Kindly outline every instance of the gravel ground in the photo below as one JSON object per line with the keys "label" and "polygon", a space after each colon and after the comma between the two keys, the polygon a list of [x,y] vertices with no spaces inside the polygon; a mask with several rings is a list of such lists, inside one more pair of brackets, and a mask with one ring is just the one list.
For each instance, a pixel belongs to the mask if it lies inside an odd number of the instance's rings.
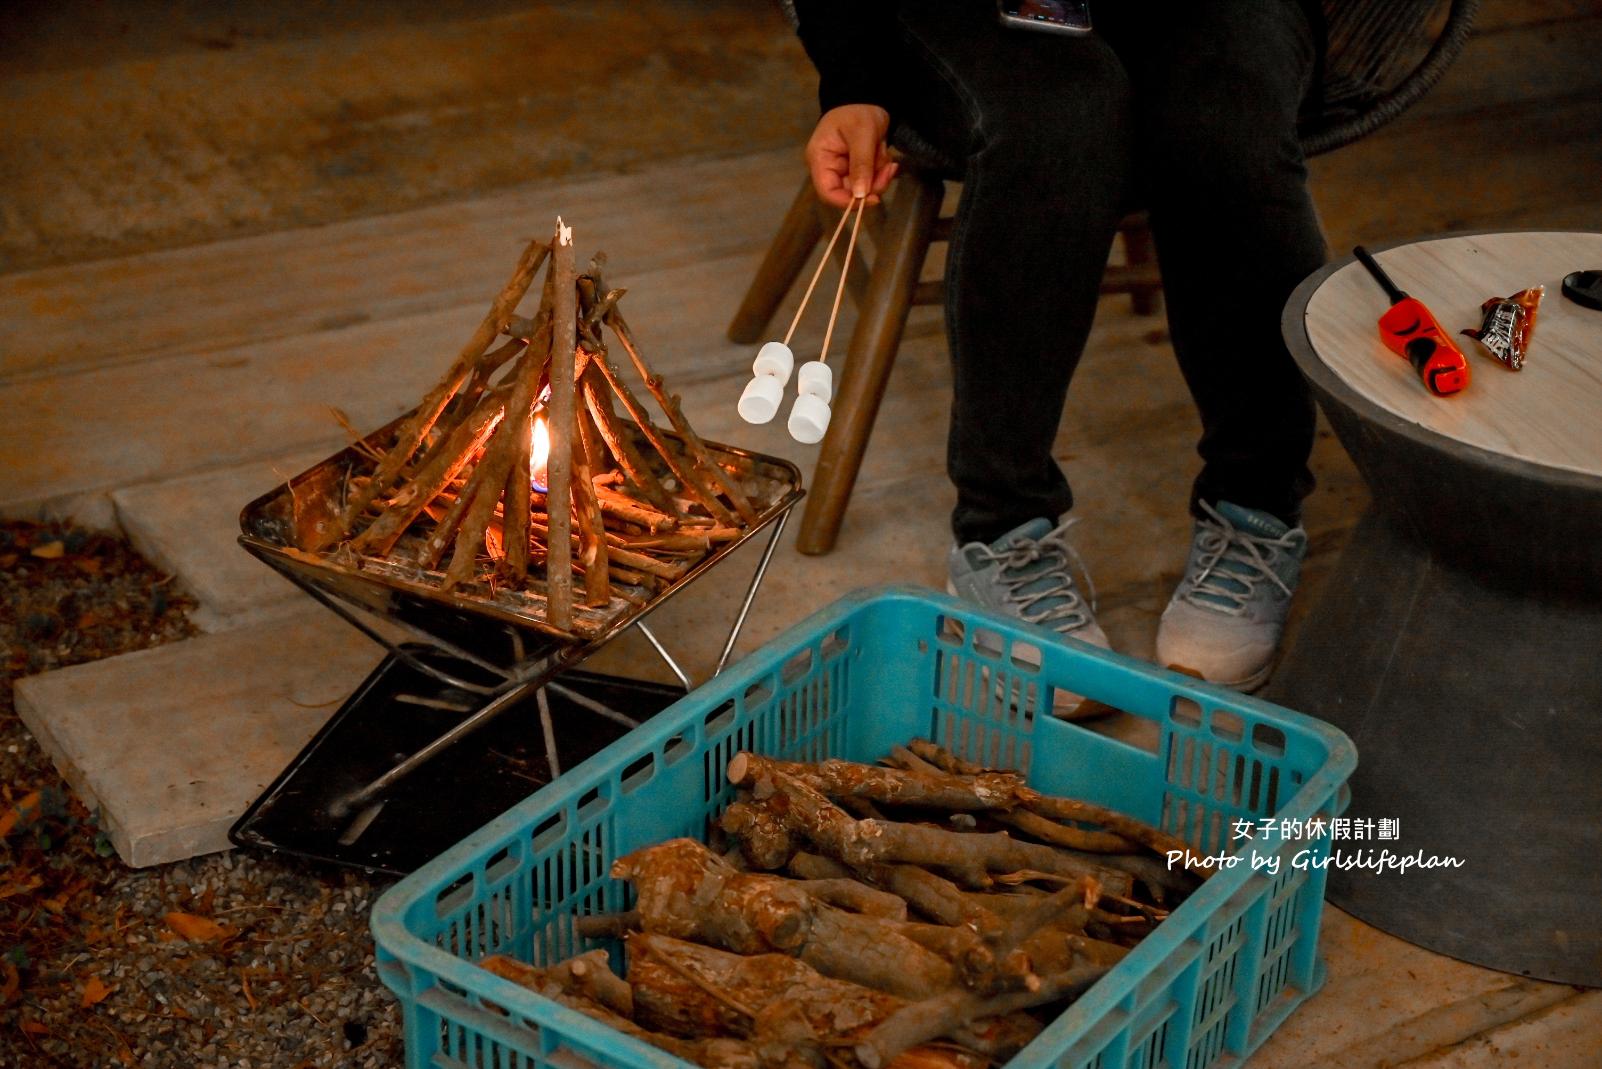
{"label": "gravel ground", "polygon": [[95,826],[94,816],[70,793],[15,713],[11,683],[22,676],[173,641],[194,633],[187,615],[194,605],[121,540],[68,527],[0,522],[0,762],[0,1067],[118,1067],[206,1069],[294,1069],[395,1066],[402,1062],[399,1006],[376,979],[367,918],[370,905],[387,883],[342,870],[328,870],[242,853],[215,855],[165,867],[132,871],[121,864]]}

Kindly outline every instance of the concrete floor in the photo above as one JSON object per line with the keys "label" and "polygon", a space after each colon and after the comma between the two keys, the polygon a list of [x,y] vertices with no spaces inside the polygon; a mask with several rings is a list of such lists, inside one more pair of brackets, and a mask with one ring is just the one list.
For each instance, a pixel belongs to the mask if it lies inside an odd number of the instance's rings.
{"label": "concrete floor", "polygon": [[[64,513],[123,526],[202,599],[209,642],[281,658],[282,693],[238,692],[199,677],[214,647],[170,648],[167,665],[87,666],[25,683],[18,702],[81,792],[123,791],[150,829],[148,863],[213,843],[230,818],[203,821],[141,785],[93,776],[56,717],[139,704],[125,683],[138,675],[194,679],[210,721],[279,709],[247,774],[271,777],[317,718],[307,710],[349,688],[365,660],[293,592],[262,577],[231,541],[238,507],[344,438],[327,405],[368,428],[413,402],[479,315],[521,242],[561,211],[577,228],[582,253],[605,247],[641,337],[703,435],[812,463],[779,427],[747,428],[732,413],[750,354],[720,333],[800,174],[795,152],[813,117],[806,60],[767,4],[361,3],[306,13],[266,13],[244,4],[19,4],[0,46],[0,270],[0,509],[10,514]],[[1427,103],[1390,129],[1314,164],[1315,186],[1333,248],[1472,226],[1600,227],[1602,11],[1593,4],[1495,0],[1467,54]],[[1148,657],[1158,614],[1183,563],[1195,422],[1158,321],[1106,300],[1057,442],[1086,516],[1076,538],[1097,579],[1103,623],[1119,650]],[[1418,951],[1332,910],[1324,933],[1332,981],[1252,1061],[1253,1066],[1490,1066],[1516,1055],[1528,1066],[1593,1066],[1602,1043],[1602,996],[1520,980]],[[940,583],[951,494],[940,471],[948,377],[938,319],[920,311],[911,326],[837,552],[821,559],[782,550],[741,648],[745,650],[847,590],[882,581]],[[1321,486],[1306,510],[1313,549],[1300,605],[1312,604],[1367,495],[1338,445],[1322,432],[1313,461]],[[708,670],[740,582],[711,580],[667,609],[664,628],[698,674]],[[339,646],[331,674],[266,640],[287,625]],[[626,638],[600,656],[607,669],[664,676],[642,644]],[[1450,164],[1421,172],[1412,162],[1423,145]],[[121,744],[90,731],[86,745]]]}

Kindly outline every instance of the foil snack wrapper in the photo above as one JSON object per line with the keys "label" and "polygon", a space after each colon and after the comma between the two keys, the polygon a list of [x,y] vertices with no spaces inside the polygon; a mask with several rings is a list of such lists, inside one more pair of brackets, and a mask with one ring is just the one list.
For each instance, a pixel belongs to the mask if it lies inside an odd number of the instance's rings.
{"label": "foil snack wrapper", "polygon": [[1522,290],[1508,297],[1491,297],[1482,304],[1482,325],[1476,329],[1465,329],[1460,333],[1476,340],[1493,357],[1513,371],[1521,370],[1528,350],[1535,322],[1537,309],[1544,294],[1543,285]]}

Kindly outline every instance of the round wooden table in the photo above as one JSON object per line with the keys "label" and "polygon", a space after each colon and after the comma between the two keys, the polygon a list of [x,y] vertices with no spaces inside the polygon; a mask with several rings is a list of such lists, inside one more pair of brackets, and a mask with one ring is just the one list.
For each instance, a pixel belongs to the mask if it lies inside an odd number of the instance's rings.
{"label": "round wooden table", "polygon": [[1329,898],[1359,917],[1419,945],[1494,968],[1564,982],[1602,986],[1602,313],[1564,299],[1560,280],[1572,270],[1602,268],[1602,233],[1516,232],[1451,236],[1374,250],[1396,285],[1426,303],[1448,333],[1480,324],[1480,302],[1536,285],[1546,286],[1525,368],[1514,373],[1461,337],[1473,377],[1465,392],[1443,399],[1427,393],[1409,363],[1382,347],[1375,322],[1389,304],[1379,286],[1350,258],[1322,269],[1296,290],[1284,311],[1284,336],[1344,446],[1369,485],[1373,502],[1278,670],[1269,694],[1275,701],[1331,721],[1354,738],[1360,754],[1350,815],[1360,821],[1395,820],[1398,838],[1380,842],[1366,823],[1364,840],[1336,841],[1336,849],[1460,859],[1461,867],[1377,873],[1367,869],[1331,870]]}

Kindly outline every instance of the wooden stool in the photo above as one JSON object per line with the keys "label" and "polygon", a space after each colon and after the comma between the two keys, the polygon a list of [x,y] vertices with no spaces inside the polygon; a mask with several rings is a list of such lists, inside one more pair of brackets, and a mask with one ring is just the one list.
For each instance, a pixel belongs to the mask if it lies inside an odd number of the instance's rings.
{"label": "wooden stool", "polygon": [[[938,171],[905,162],[887,197],[887,207],[870,211],[865,223],[876,252],[870,266],[858,260],[847,276],[847,286],[860,312],[837,383],[832,418],[814,471],[796,546],[806,554],[824,554],[833,549],[912,306],[943,303],[944,280],[920,280],[931,243],[950,240],[953,219],[940,213],[947,181]],[[809,179],[804,180],[727,331],[736,343],[753,344],[763,337],[775,312],[838,215],[818,200]],[[1120,227],[1126,263],[1109,265],[1101,283],[1101,293],[1129,293],[1136,314],[1153,315],[1160,307],[1161,284],[1144,213],[1129,216]],[[843,263],[844,245],[836,246],[836,257]]]}

